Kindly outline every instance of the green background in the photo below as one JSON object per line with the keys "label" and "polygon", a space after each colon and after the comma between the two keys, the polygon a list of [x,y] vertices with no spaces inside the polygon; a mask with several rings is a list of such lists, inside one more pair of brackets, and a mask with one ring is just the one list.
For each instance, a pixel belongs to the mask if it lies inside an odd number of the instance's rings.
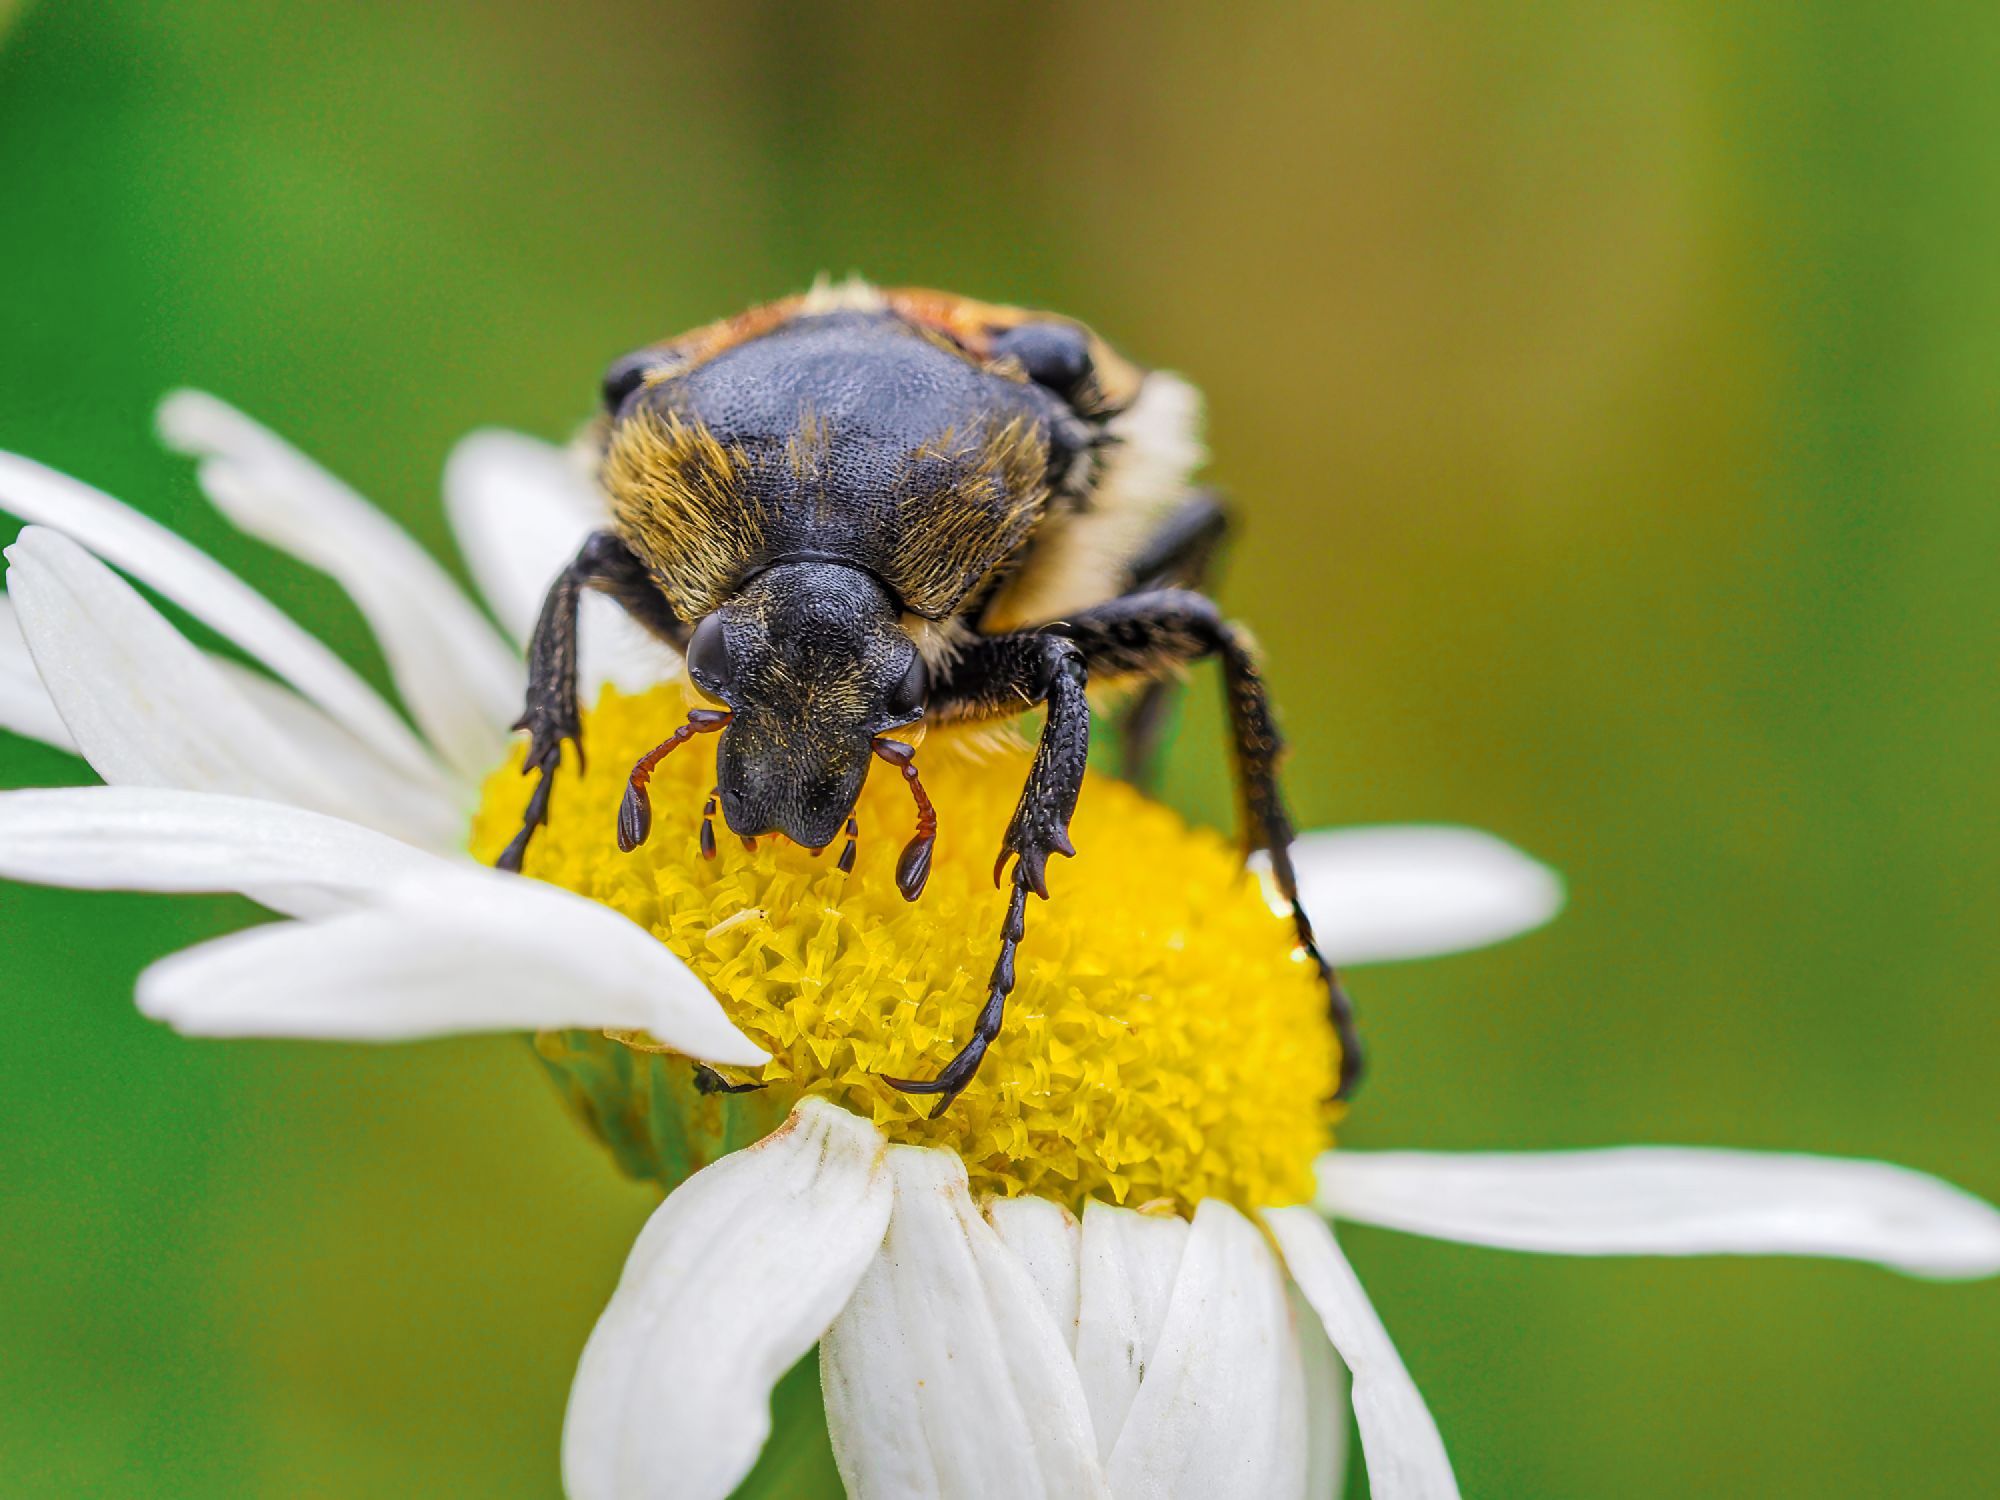
{"label": "green background", "polygon": [[[482,422],[559,436],[590,409],[598,369],[624,348],[845,270],[1065,309],[1209,391],[1216,471],[1247,518],[1222,593],[1260,631],[1296,747],[1290,782],[1305,824],[1436,818],[1493,827],[1565,871],[1574,905],[1554,929],[1493,952],[1357,977],[1378,1069],[1347,1134],[1353,1145],[1461,1148],[1684,1141],[1888,1156],[2000,1198],[2000,776],[2000,503],[2000,21],[1989,3],[1077,7],[835,5],[50,3],[13,14],[0,69],[0,442],[98,482],[206,544],[358,660],[373,660],[358,620],[330,584],[233,536],[149,437],[152,402],[176,383],[205,385],[274,423],[444,549],[435,480],[453,438]],[[139,1020],[127,996],[149,958],[247,920],[245,905],[0,889],[0,1493],[49,1496],[554,1495],[559,1421],[572,1362],[649,1205],[567,1121],[518,1040],[392,1048],[189,1043]],[[1438,1418],[1468,1494],[1484,1496],[1938,1496],[1993,1492],[2000,1463],[2000,1287],[1936,1287],[1845,1264],[1551,1261],[1352,1231],[1350,1249]],[[1211,683],[1186,711],[1167,792],[1197,817],[1229,816]],[[2,740],[0,784],[72,780],[66,757]]]}

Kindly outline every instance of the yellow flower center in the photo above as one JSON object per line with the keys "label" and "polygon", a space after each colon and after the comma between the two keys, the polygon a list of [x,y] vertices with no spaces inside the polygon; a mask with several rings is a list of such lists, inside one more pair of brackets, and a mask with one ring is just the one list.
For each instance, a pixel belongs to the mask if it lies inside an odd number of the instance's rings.
{"label": "yellow flower center", "polygon": [[[706,1129],[738,1137],[810,1092],[872,1119],[894,1141],[950,1148],[964,1160],[975,1191],[1187,1209],[1208,1196],[1251,1207],[1305,1200],[1314,1156],[1327,1145],[1339,1056],[1321,984],[1233,846],[1111,778],[1090,777],[1071,826],[1078,857],[1049,862],[1049,901],[1031,899],[1005,1024],[973,1082],[937,1120],[926,1118],[930,1100],[897,1093],[880,1076],[932,1077],[970,1036],[997,950],[1005,897],[993,884],[993,862],[1027,772],[1028,750],[969,735],[931,734],[916,759],[940,820],[934,865],[920,900],[904,901],[893,872],[916,819],[908,788],[886,764],[871,773],[856,810],[861,833],[852,874],[837,869],[840,842],[818,855],[770,837],[749,852],[716,817],[717,856],[704,859],[697,834],[714,776],[714,739],[703,736],[666,758],[653,774],[651,839],[630,855],[618,851],[614,828],[629,766],[684,719],[683,689],[673,683],[633,697],[608,689],[584,721],[587,773],[567,762],[524,872],[606,903],[656,934],[709,985],[734,1023],[772,1055],[763,1069],[733,1078],[770,1085],[759,1094],[697,1100],[685,1062],[644,1056],[645,1038],[543,1037],[543,1055],[567,1071],[588,1117],[605,1134],[689,1129],[671,1110],[709,1110]],[[489,861],[517,828],[530,785],[517,757],[489,780],[470,842]],[[731,1128],[718,1112],[741,1102],[758,1123]],[[675,1066],[671,1087],[644,1069]]]}

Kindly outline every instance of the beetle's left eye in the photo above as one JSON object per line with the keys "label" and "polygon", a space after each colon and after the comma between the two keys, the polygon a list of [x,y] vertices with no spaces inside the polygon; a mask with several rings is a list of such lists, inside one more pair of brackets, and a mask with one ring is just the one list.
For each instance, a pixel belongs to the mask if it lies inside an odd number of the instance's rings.
{"label": "beetle's left eye", "polygon": [[689,641],[685,659],[691,676],[700,688],[712,695],[720,695],[728,686],[731,674],[731,664],[720,611],[709,615],[700,622]]}
{"label": "beetle's left eye", "polygon": [[897,718],[911,717],[920,713],[926,704],[929,690],[929,676],[926,664],[921,654],[914,654],[904,674],[889,694],[885,706],[890,714]]}

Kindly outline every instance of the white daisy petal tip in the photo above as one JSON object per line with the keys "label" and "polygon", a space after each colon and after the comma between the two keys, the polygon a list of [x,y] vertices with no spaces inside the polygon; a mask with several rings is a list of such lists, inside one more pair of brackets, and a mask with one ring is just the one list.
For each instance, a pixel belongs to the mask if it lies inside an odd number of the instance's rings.
{"label": "white daisy petal tip", "polygon": [[1267,1209],[1262,1216],[1302,1297],[1321,1320],[1326,1335],[1351,1373],[1351,1398],[1372,1494],[1383,1500],[1457,1500],[1459,1490],[1443,1441],[1421,1394],[1328,1225],[1307,1207]]}
{"label": "white daisy petal tip", "polygon": [[[641,1029],[669,1048],[699,1061],[748,1068],[768,1063],[771,1055],[736,1026],[705,981],[651,932],[609,906],[544,882],[467,866],[451,887],[421,897],[429,914],[441,924],[475,923],[493,935],[484,940],[488,954],[510,953],[531,971],[546,970],[576,1009],[573,1020],[535,1021],[536,1030],[552,1024]],[[498,982],[515,983],[503,969]],[[478,907],[477,913],[462,908],[468,900]]]}
{"label": "white daisy petal tip", "polygon": [[435,747],[465,776],[476,776],[500,758],[505,740],[497,726],[506,723],[520,699],[519,666],[504,643],[439,564],[396,524],[339,478],[250,416],[214,396],[182,389],[162,400],[156,420],[163,442],[198,460],[197,479],[212,503],[239,528],[331,576],[347,591],[378,637],[401,695]]}
{"label": "white daisy petal tip", "polygon": [[542,899],[543,888],[510,877],[490,883],[470,869],[427,876],[384,892],[360,910],[251,929],[166,957],[142,973],[136,995],[141,1012],[187,1035],[393,1042],[467,1033],[586,1029],[643,1030],[682,1055],[738,1066],[755,1066],[768,1056],[731,1024],[705,986],[663,947],[652,953],[626,935],[624,919],[602,907]]}
{"label": "white daisy petal tip", "polygon": [[0,452],[0,510],[64,533],[103,562],[122,571],[239,646],[407,774],[445,790],[439,768],[429,750],[371,686],[327,647],[188,540],[84,482],[16,454]]}
{"label": "white daisy petal tip", "polygon": [[208,451],[233,434],[233,423],[240,419],[233,408],[208,392],[193,388],[183,387],[170,390],[161,398],[155,413],[155,430],[162,444],[172,451],[191,456]]}
{"label": "white daisy petal tip", "polygon": [[582,1355],[565,1420],[563,1464],[566,1491],[577,1500],[656,1494],[722,1500],[748,1475],[770,1431],[769,1395],[780,1376],[818,1340],[843,1307],[878,1251],[889,1221],[893,1192],[883,1161],[885,1142],[872,1124],[838,1107],[808,1098],[772,1135],[703,1169],[671,1194],[648,1222]]}
{"label": "white daisy petal tip", "polygon": [[1446,955],[1492,945],[1545,926],[1562,910],[1566,900],[1565,882],[1556,871],[1497,836],[1479,830],[1447,825],[1387,825],[1306,833],[1292,850],[1302,899],[1327,959],[1342,966]]}
{"label": "white daisy petal tip", "polygon": [[274,802],[175,789],[115,786],[0,792],[0,877],[75,888],[195,892],[236,891],[303,921],[256,928],[165,958],[141,976],[141,1011],[189,1033],[387,1040],[470,1031],[602,1028],[646,1031],[677,1051],[703,1060],[752,1068],[769,1056],[734,1025],[699,976],[647,931],[612,909],[562,889],[433,854],[338,818]]}
{"label": "white daisy petal tip", "polygon": [[733,1036],[706,1048],[696,1059],[738,1067],[760,1067],[771,1060],[769,1052],[732,1027]]}
{"label": "white daisy petal tip", "polygon": [[1942,1179],[1890,1163],[1795,1154],[1675,1147],[1625,1147],[1548,1153],[1329,1152],[1320,1159],[1317,1207],[1330,1216],[1448,1240],[1532,1252],[1577,1255],[1797,1255],[1863,1261],[1926,1279],[1963,1280],[2000,1275],[2000,1209]]}

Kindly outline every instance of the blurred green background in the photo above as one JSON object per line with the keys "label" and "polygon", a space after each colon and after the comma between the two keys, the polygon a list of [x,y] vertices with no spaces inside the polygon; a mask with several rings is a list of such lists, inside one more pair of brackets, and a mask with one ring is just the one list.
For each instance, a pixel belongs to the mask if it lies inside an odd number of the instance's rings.
{"label": "blurred green background", "polygon": [[[2000,1198],[2000,776],[2000,503],[2000,22],[1990,4],[1407,4],[1197,8],[827,5],[66,3],[0,10],[0,442],[98,482],[204,543],[357,659],[372,660],[360,623],[330,584],[232,535],[150,437],[151,404],[173,384],[206,385],[291,435],[444,549],[435,479],[455,436],[493,421],[559,436],[588,411],[601,364],[627,347],[845,270],[1065,309],[1210,393],[1215,467],[1247,517],[1222,592],[1259,629],[1297,748],[1290,783],[1305,824],[1436,818],[1493,827],[1566,871],[1575,902],[1555,929],[1494,952],[1358,977],[1377,1070],[1347,1135],[1359,1146],[1523,1147],[1674,1140],[1889,1156]],[[132,977],[153,956],[245,921],[247,906],[0,889],[0,1491],[11,1496],[554,1495],[561,1409],[574,1358],[649,1204],[565,1118],[518,1040],[387,1049],[184,1043],[130,1009]],[[1542,1261],[1352,1231],[1350,1249],[1439,1420],[1471,1496],[1942,1496],[1994,1492],[2000,1463],[2000,1287],[1932,1287],[1844,1264]],[[1167,791],[1199,818],[1230,811],[1211,683],[1191,695]],[[64,756],[1,740],[0,784],[71,780]]]}

